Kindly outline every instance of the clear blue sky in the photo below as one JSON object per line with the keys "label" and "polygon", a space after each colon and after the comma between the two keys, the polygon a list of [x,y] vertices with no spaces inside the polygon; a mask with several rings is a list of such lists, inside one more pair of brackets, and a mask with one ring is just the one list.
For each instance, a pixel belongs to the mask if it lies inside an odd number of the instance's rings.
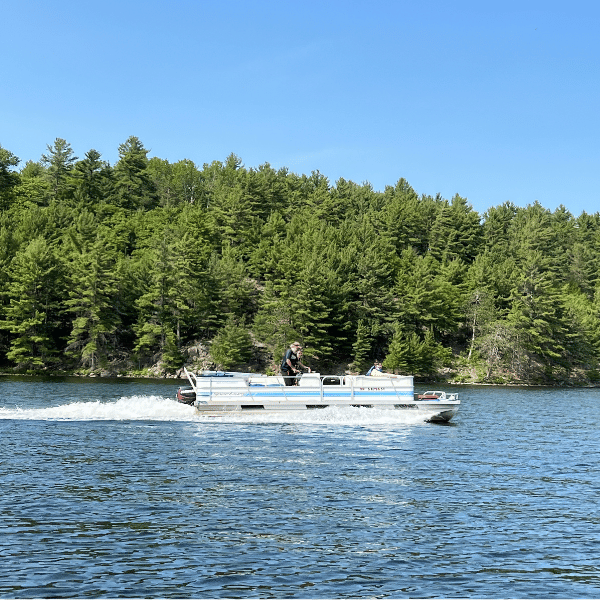
{"label": "clear blue sky", "polygon": [[419,194],[466,197],[478,213],[509,200],[522,207],[537,200],[552,211],[562,203],[575,215],[600,211],[600,1],[506,0],[379,0],[351,1],[129,0],[96,2],[53,0],[0,0],[0,39],[2,43],[0,110],[0,144],[25,161],[38,160],[57,136],[66,139],[80,158],[92,147],[113,165],[118,157],[118,146],[133,134],[156,156],[174,162],[187,157],[200,166],[236,153],[248,168],[266,163],[302,174],[318,170],[333,183],[341,177],[382,190],[403,176]]}

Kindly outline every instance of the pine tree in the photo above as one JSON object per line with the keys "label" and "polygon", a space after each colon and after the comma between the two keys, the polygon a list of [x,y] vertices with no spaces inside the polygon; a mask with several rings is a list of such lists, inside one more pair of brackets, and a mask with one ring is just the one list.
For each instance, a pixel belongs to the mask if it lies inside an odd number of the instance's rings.
{"label": "pine tree", "polygon": [[210,277],[214,285],[212,292],[218,315],[218,322],[220,326],[229,317],[253,319],[255,313],[257,309],[257,289],[255,283],[249,278],[244,261],[239,258],[235,249],[230,246],[225,246],[220,257],[214,254],[209,265],[210,271]]}
{"label": "pine tree", "polygon": [[168,335],[174,333],[177,327],[178,301],[179,292],[178,287],[177,259],[174,244],[171,238],[172,231],[166,228],[161,238],[156,240],[156,244],[148,254],[142,255],[141,266],[145,274],[146,284],[140,289],[141,293],[135,303],[138,310],[138,321],[135,327],[136,337],[135,352],[141,360],[160,356],[166,344]]}
{"label": "pine tree", "polygon": [[385,233],[396,248],[396,252],[399,256],[405,250],[412,249],[419,254],[423,254],[427,251],[429,244],[429,234],[431,227],[430,216],[432,204],[419,199],[418,195],[405,179],[401,178],[394,187],[387,186],[383,195],[385,204],[377,213],[383,214],[385,219]]}
{"label": "pine tree", "polygon": [[[13,227],[3,224],[2,214],[0,211],[0,323],[6,318],[5,313],[6,307],[10,302],[10,298],[9,294],[10,288],[10,266],[14,257],[18,250],[19,244],[15,237]],[[8,333],[5,334],[0,326],[0,360],[8,350]]]}
{"label": "pine tree", "polygon": [[494,301],[494,293],[492,285],[493,279],[493,266],[489,252],[485,251],[477,257],[468,270],[465,287],[466,291],[465,314],[466,320],[465,327],[470,330],[471,339],[469,344],[468,359],[470,360],[479,340],[486,335],[490,327],[498,319],[498,313]]}
{"label": "pine tree", "polygon": [[513,290],[512,306],[507,318],[509,323],[514,327],[522,346],[528,357],[528,368],[531,376],[539,372],[537,365],[538,361],[544,369],[546,376],[553,377],[553,366],[565,367],[566,342],[568,338],[569,326],[563,318],[562,304],[552,280],[550,272],[543,267],[545,261],[541,252],[537,251],[524,258],[521,268],[521,275],[517,288]]}
{"label": "pine tree", "polygon": [[283,218],[279,212],[273,211],[262,228],[260,234],[260,241],[252,250],[248,260],[248,267],[249,273],[257,280],[261,281],[279,277],[279,249],[283,246],[282,242],[286,236],[286,224]]}
{"label": "pine tree", "polygon": [[67,352],[92,371],[104,364],[115,347],[115,336],[120,320],[115,308],[115,296],[118,288],[115,275],[116,253],[99,232],[91,243],[83,239],[77,239],[79,247],[70,263],[70,274],[69,299],[63,303],[73,315],[72,328],[68,341]]}
{"label": "pine tree", "polygon": [[219,320],[219,308],[218,285],[210,270],[210,260],[214,252],[213,235],[206,212],[199,205],[186,205],[180,214],[173,235],[176,266],[178,280],[176,292],[176,299],[178,308],[176,337],[179,348],[185,340],[196,339],[215,329]]}
{"label": "pine tree", "polygon": [[457,260],[443,266],[430,255],[421,258],[410,251],[404,251],[395,288],[398,299],[399,309],[398,320],[402,323],[404,331],[413,331],[420,334],[431,329],[436,339],[446,336],[450,336],[457,331],[463,318],[464,294],[461,281],[465,267]]}
{"label": "pine tree", "polygon": [[74,164],[77,159],[69,143],[65,140],[61,138],[56,138],[53,146],[47,145],[48,154],[42,155],[41,162],[46,168],[45,175],[51,185],[52,197],[58,199],[66,199],[72,192],[72,188],[69,180],[69,176],[73,169]]}
{"label": "pine tree", "polygon": [[14,200],[14,196],[13,192],[15,187],[19,185],[21,178],[14,170],[20,161],[13,153],[5,149],[0,144],[0,211],[8,209]]}
{"label": "pine tree", "polygon": [[328,299],[331,295],[327,276],[318,260],[311,259],[303,267],[291,298],[292,308],[292,321],[294,328],[299,331],[305,347],[305,355],[325,365],[331,364],[334,352],[336,341],[331,333],[332,323],[332,307]]}
{"label": "pine tree", "polygon": [[513,221],[517,213],[517,207],[510,202],[506,202],[499,206],[490,208],[484,213],[482,230],[483,242],[486,249],[498,253],[503,252],[505,255],[508,251],[510,243],[510,232]]}
{"label": "pine tree", "polygon": [[15,363],[19,369],[39,369],[51,362],[55,349],[53,335],[57,305],[55,295],[56,287],[57,263],[51,249],[43,237],[37,237],[15,255],[9,271],[9,284],[7,294],[10,303],[4,308],[4,318],[0,324],[1,328],[7,330],[12,334],[7,358]]}
{"label": "pine tree", "polygon": [[355,341],[353,344],[353,350],[351,367],[357,371],[364,371],[368,366],[371,361],[370,359],[372,343],[370,329],[365,324],[363,320],[359,320],[355,334]]}
{"label": "pine tree", "polygon": [[251,355],[252,341],[247,329],[232,314],[226,322],[224,326],[218,333],[213,340],[210,349],[211,356],[218,369],[228,370],[235,367],[239,367],[250,359]]}
{"label": "pine tree", "polygon": [[[398,307],[393,295],[394,267],[396,260],[394,246],[383,236],[378,236],[371,222],[364,222],[357,228],[355,223],[350,225],[347,237],[349,245],[344,249],[340,248],[336,253],[339,263],[337,270],[342,276],[341,289],[347,306],[346,313],[355,331],[356,341],[361,346],[369,342],[370,347],[367,362],[381,355],[388,345],[393,334],[393,323],[397,315]],[[358,335],[358,322],[363,323],[363,333]],[[339,245],[344,246],[343,239]]]}
{"label": "pine tree", "polygon": [[295,327],[294,318],[294,311],[295,305],[292,300],[294,295],[292,291],[278,290],[273,281],[267,281],[264,291],[261,295],[259,309],[254,319],[252,327],[253,333],[259,342],[265,345],[274,361],[276,363],[287,347],[295,340],[300,339],[300,331]]}
{"label": "pine tree", "polygon": [[75,184],[75,198],[85,205],[94,208],[105,198],[106,192],[106,170],[109,168],[106,162],[101,160],[101,154],[97,151],[91,148],[86,154],[84,159],[76,163],[71,174]]}
{"label": "pine tree", "polygon": [[155,186],[148,172],[148,166],[147,151],[137,137],[131,135],[125,143],[119,146],[119,160],[114,168],[115,182],[115,192],[118,203],[123,207],[129,209],[150,209],[157,205],[158,199]]}
{"label": "pine tree", "polygon": [[388,354],[383,362],[383,366],[386,370],[398,372],[402,374],[412,374],[424,376],[433,374],[437,366],[441,364],[448,364],[451,359],[451,349],[444,348],[435,341],[432,333],[428,330],[422,340],[415,332],[407,333],[403,332],[401,328],[398,328],[391,342]]}

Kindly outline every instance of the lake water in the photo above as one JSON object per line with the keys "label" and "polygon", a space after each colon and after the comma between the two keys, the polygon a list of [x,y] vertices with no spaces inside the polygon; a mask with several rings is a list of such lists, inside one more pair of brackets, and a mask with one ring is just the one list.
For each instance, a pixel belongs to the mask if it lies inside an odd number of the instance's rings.
{"label": "lake water", "polygon": [[462,407],[451,425],[426,424],[412,414],[361,409],[311,411],[298,416],[247,416],[229,420],[195,416],[193,409],[172,401],[178,381],[51,379],[0,377],[0,598],[113,598],[136,597],[187,598],[399,598],[600,598],[600,532],[598,446],[600,390],[501,388],[446,386],[461,393]]}

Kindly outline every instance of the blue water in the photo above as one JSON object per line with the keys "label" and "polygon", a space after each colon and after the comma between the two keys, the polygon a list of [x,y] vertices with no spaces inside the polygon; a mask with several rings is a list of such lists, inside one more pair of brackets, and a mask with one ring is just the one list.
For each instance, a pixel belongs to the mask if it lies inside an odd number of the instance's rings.
{"label": "blue water", "polygon": [[108,380],[40,380],[0,377],[0,598],[113,598],[136,597],[185,598],[401,598],[600,598],[600,538],[598,444],[600,390],[447,387],[461,392],[462,408],[451,425],[430,425],[411,414],[360,409],[310,411],[300,416],[246,416],[227,420],[196,416],[191,408],[171,401],[179,382]]}

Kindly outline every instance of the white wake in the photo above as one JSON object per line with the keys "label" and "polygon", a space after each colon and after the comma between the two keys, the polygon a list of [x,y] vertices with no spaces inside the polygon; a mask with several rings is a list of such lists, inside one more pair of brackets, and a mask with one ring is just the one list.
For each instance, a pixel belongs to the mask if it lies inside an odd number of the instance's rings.
{"label": "white wake", "polygon": [[181,404],[175,401],[158,396],[133,396],[129,397],[123,397],[113,402],[87,401],[81,401],[45,408],[0,408],[0,419],[35,420],[78,421],[111,420],[144,420],[167,421],[189,421],[195,419],[195,411],[193,407]]}
{"label": "white wake", "polygon": [[113,401],[80,401],[44,408],[0,407],[0,419],[60,421],[115,421],[132,420],[240,423],[296,423],[334,425],[408,425],[421,423],[425,420],[423,414],[416,411],[388,410],[371,408],[347,407],[329,407],[324,409],[287,412],[245,412],[212,416],[199,415],[193,406],[185,405],[164,397],[151,395],[123,397]]}

